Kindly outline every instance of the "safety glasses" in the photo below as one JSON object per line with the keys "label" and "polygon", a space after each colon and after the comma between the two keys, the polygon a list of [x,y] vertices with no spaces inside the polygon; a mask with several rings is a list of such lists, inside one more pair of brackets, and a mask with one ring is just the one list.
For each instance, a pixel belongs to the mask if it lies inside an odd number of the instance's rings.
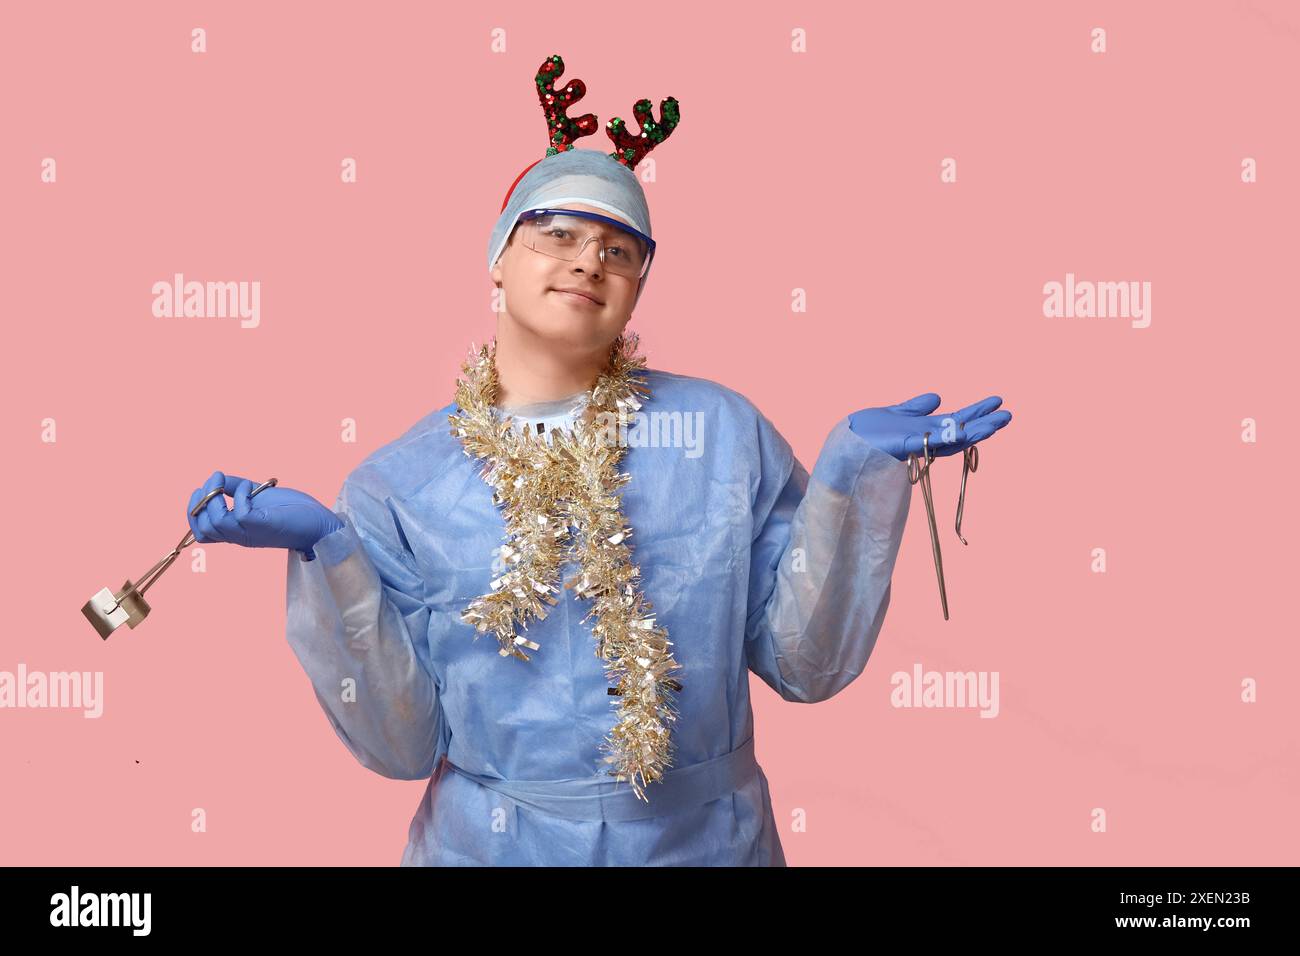
{"label": "safety glasses", "polygon": [[634,228],[609,217],[580,210],[543,208],[525,211],[520,216],[516,226],[523,244],[534,251],[560,260],[573,261],[583,254],[589,242],[596,241],[602,265],[610,272],[633,279],[640,279],[647,273],[654,255],[655,242]]}

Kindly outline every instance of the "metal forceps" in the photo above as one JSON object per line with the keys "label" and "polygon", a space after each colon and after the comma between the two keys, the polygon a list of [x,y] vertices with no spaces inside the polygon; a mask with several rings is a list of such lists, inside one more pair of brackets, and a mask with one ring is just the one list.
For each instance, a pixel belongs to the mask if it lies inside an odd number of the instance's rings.
{"label": "metal forceps", "polygon": [[944,619],[949,620],[948,607],[940,544],[934,510],[933,497],[930,480],[930,466],[934,459],[929,447],[928,440],[930,432],[926,431],[923,437],[923,449],[924,465],[921,465],[916,453],[908,453],[908,477],[911,484],[920,483],[924,495],[932,545],[932,549],[938,580]]}
{"label": "metal forceps", "polygon": [[978,467],[979,457],[979,450],[977,445],[973,444],[964,449],[963,469],[959,497],[956,512],[956,532],[963,545],[968,545],[967,540],[961,535],[961,525],[964,508],[967,475],[976,471]]}
{"label": "metal forceps", "polygon": [[[151,608],[144,598],[144,593],[175,561],[183,549],[194,543],[195,537],[191,529],[179,543],[141,578],[138,585],[128,580],[116,595],[104,587],[83,606],[81,611],[104,640],[124,623],[133,629],[149,614]],[[224,494],[224,489],[216,488],[209,492],[189,513],[196,518],[212,499]],[[259,485],[249,493],[249,498],[278,483],[278,479],[272,478]]]}

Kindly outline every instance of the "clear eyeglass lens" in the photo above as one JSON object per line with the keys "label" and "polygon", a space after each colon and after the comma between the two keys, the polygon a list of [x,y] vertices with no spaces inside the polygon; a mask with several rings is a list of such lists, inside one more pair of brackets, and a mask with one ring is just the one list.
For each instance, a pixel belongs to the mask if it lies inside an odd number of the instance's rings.
{"label": "clear eyeglass lens", "polygon": [[604,235],[605,265],[609,271],[636,278],[640,276],[647,254],[646,244],[636,236],[613,226],[576,217],[551,214],[528,220],[531,246],[537,251],[560,259],[573,260],[584,250],[590,237]]}

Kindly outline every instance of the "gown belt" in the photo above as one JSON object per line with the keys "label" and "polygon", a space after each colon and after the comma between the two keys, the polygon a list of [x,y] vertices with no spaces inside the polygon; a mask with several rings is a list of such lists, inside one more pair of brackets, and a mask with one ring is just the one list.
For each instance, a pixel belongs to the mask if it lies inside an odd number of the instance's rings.
{"label": "gown belt", "polygon": [[616,780],[611,774],[599,774],[591,777],[549,780],[510,780],[473,773],[446,760],[447,768],[511,799],[520,805],[548,814],[569,819],[592,821],[617,821],[643,819],[666,815],[697,807],[730,794],[747,783],[759,769],[754,755],[754,740],[752,736],[735,750],[707,761],[666,771],[660,779],[644,787],[647,802],[636,795],[629,782]]}

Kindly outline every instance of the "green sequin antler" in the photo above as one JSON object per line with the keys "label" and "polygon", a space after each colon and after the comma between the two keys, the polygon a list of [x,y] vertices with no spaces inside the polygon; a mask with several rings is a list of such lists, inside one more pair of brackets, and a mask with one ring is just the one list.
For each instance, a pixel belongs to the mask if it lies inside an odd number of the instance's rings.
{"label": "green sequin antler", "polygon": [[679,102],[672,96],[660,101],[661,122],[655,122],[651,115],[652,104],[649,99],[641,99],[632,107],[640,130],[639,136],[628,131],[624,120],[616,116],[606,126],[606,132],[616,147],[616,151],[608,155],[632,170],[654,148],[669,137],[680,121]]}
{"label": "green sequin antler", "polygon": [[598,126],[597,115],[590,113],[570,119],[567,111],[586,95],[586,85],[579,79],[574,78],[557,91],[554,84],[564,73],[564,61],[557,53],[547,58],[539,68],[535,80],[538,96],[546,116],[549,133],[549,145],[545,156],[550,156],[566,150],[572,150],[577,139],[594,134]]}

